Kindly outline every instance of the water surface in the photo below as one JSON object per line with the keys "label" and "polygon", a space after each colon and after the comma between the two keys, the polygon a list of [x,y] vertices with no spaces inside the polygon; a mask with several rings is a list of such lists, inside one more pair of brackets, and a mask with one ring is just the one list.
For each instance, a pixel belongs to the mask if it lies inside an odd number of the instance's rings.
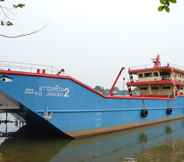
{"label": "water surface", "polygon": [[0,138],[0,162],[121,162],[128,161],[125,159],[131,158],[141,162],[158,161],[165,160],[182,162],[184,158],[184,154],[181,153],[184,152],[184,120],[179,120],[158,125],[150,127],[142,128],[137,129],[129,131],[125,131],[93,137],[75,140],[61,139],[42,139],[10,138]]}

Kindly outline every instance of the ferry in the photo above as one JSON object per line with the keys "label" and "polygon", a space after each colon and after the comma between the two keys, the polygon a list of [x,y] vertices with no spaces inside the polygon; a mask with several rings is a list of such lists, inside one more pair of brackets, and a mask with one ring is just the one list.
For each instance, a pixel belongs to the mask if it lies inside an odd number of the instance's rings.
{"label": "ferry", "polygon": [[0,63],[0,111],[14,114],[26,122],[26,127],[29,128],[30,132],[36,135],[41,132],[44,135],[54,135],[65,136],[73,138],[78,138],[96,135],[141,127],[184,118],[184,70],[168,64],[166,65],[162,65],[159,54],[153,61],[153,65],[149,67],[137,68],[128,68],[129,78],[127,85],[128,95],[119,95],[115,94],[114,90],[124,68],[121,69],[116,78],[107,96],[69,75],[65,74],[64,69],[59,69],[47,66],[41,66],[30,64],[9,63],[3,62]]}

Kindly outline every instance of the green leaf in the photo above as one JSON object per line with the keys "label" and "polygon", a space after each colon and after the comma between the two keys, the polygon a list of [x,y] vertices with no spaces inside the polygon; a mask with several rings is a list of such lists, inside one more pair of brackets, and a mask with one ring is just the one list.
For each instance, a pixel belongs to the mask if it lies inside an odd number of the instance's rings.
{"label": "green leaf", "polygon": [[8,26],[12,26],[14,24],[10,21],[7,21],[6,24]]}
{"label": "green leaf", "polygon": [[166,6],[164,7],[165,9],[165,11],[169,13],[170,12],[170,8]]}
{"label": "green leaf", "polygon": [[165,5],[165,6],[169,6],[170,4],[169,0],[166,0]]}
{"label": "green leaf", "polygon": [[13,6],[15,8],[21,8],[25,7],[25,4],[20,3],[16,5],[14,3]]}
{"label": "green leaf", "polygon": [[166,4],[167,2],[167,0],[160,0],[161,5],[162,4]]}
{"label": "green leaf", "polygon": [[169,0],[169,2],[174,3],[178,2],[175,0]]}
{"label": "green leaf", "polygon": [[3,27],[4,25],[4,21],[1,21],[0,23]]}
{"label": "green leaf", "polygon": [[159,6],[158,9],[158,11],[164,11],[162,10],[166,7],[164,6]]}
{"label": "green leaf", "polygon": [[17,5],[20,9],[21,8],[25,7],[25,4],[20,3]]}

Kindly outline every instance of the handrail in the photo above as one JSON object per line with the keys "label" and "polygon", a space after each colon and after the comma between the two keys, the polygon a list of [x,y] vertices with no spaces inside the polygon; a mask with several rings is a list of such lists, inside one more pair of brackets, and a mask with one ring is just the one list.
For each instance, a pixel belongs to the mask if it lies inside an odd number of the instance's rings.
{"label": "handrail", "polygon": [[[143,69],[148,69],[153,68],[155,67],[151,64],[146,64],[148,65],[136,66],[129,67],[129,70]],[[182,70],[184,70],[184,66],[175,64],[169,64],[171,63],[167,64],[163,64],[159,67],[168,67],[177,69]]]}
{"label": "handrail", "polygon": [[0,70],[10,70],[14,71],[29,72],[36,73],[41,72],[51,74],[57,74],[62,70],[60,69],[64,70],[61,68],[48,65],[42,65],[38,64],[26,63],[16,62],[0,61]]}

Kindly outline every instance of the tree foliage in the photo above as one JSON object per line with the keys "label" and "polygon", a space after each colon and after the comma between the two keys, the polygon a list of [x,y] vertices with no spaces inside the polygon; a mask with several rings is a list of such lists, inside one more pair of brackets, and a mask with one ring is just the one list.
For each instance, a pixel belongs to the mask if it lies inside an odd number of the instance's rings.
{"label": "tree foliage", "polygon": [[13,18],[11,18],[15,16],[15,10],[21,9],[25,7],[25,4],[21,3],[14,3],[13,1],[5,0],[0,0],[0,25],[2,26],[6,26],[10,27],[10,26],[14,25]]}
{"label": "tree foliage", "polygon": [[[4,27],[4,26],[8,27],[13,26],[15,22],[16,12],[21,9],[25,7],[25,3],[13,2],[14,0],[0,0],[0,27]],[[18,38],[27,36],[32,35],[41,31],[45,28],[46,28],[47,25],[45,25],[41,26],[41,27],[31,31],[32,32],[18,34],[14,35],[8,35],[1,33],[0,32],[0,37],[9,38]],[[18,0],[15,0],[16,1]],[[19,0],[20,1],[22,0]]]}
{"label": "tree foliage", "polygon": [[[19,2],[14,3],[13,0],[0,0],[0,27],[6,26],[7,27],[13,26],[14,24],[14,19],[11,17],[14,16],[15,18],[15,12],[13,11],[16,11],[25,7],[25,4],[23,3],[17,3]],[[158,11],[162,12],[163,11],[168,12],[169,14],[170,10],[170,4],[173,4],[177,2],[177,0],[160,0],[160,4],[158,8]],[[25,33],[11,36],[8,35],[0,34],[0,37],[11,38],[17,38],[26,36],[34,34],[39,32],[47,26],[45,24],[44,26],[29,33]],[[103,90],[96,86],[97,90],[106,91],[104,90]]]}
{"label": "tree foliage", "polygon": [[[25,4],[23,3],[15,3],[15,5],[12,1],[6,0],[0,0],[0,25],[3,26],[10,26],[14,25],[14,23],[10,17],[10,15],[14,14],[13,13],[13,10],[16,10],[21,9],[25,7]],[[162,12],[160,11],[170,12],[170,4],[173,4],[177,2],[177,0],[160,0],[160,4],[158,8],[158,11]],[[11,7],[8,7],[6,1],[7,3],[7,1],[11,3],[13,3],[9,6]]]}
{"label": "tree foliage", "polygon": [[178,1],[174,0],[160,0],[160,4],[158,8],[158,11],[162,12],[163,11],[168,12],[169,14],[170,10],[170,4],[174,4]]}

